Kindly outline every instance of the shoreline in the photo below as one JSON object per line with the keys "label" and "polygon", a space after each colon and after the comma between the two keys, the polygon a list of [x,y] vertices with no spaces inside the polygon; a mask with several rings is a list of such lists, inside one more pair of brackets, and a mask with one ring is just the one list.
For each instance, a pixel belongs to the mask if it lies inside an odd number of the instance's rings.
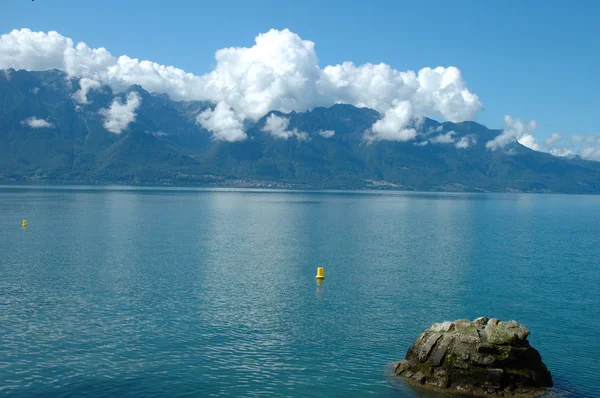
{"label": "shoreline", "polygon": [[435,189],[425,190],[408,187],[394,186],[384,184],[367,186],[313,186],[306,184],[299,184],[258,180],[226,180],[229,182],[201,183],[160,182],[122,181],[100,180],[85,181],[81,180],[46,180],[14,179],[6,180],[0,179],[0,187],[39,186],[108,187],[113,186],[139,188],[176,188],[199,189],[236,189],[265,190],[299,192],[317,191],[326,192],[347,192],[351,191],[370,192],[394,192],[420,194],[517,194],[598,196],[600,192],[567,192],[545,191],[522,191],[514,189],[500,190],[468,189],[461,190],[455,189]]}

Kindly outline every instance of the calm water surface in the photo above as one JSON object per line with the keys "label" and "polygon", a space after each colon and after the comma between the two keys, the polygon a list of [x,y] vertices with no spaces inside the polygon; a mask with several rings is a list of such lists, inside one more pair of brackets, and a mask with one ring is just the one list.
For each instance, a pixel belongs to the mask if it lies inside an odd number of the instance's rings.
{"label": "calm water surface", "polygon": [[[600,337],[600,197],[592,196],[346,192],[301,192],[103,187],[28,187],[0,186],[0,396],[235,396],[410,397],[421,396],[390,376],[390,363],[402,358],[417,335],[434,321],[485,316],[519,320],[531,330],[530,343],[539,350],[557,383],[553,393],[585,397],[600,396]],[[315,285],[316,266],[325,266],[326,278],[322,286]],[[21,228],[24,217],[30,226]]]}

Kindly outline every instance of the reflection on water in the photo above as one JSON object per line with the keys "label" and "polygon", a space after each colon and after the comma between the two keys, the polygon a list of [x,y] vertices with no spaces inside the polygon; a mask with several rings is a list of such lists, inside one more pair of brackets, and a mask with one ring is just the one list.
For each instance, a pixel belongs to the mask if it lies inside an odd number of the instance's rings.
{"label": "reflection on water", "polygon": [[[402,358],[415,337],[432,322],[483,315],[517,319],[532,330],[531,343],[539,349],[558,383],[556,391],[572,391],[581,396],[597,396],[597,377],[592,366],[580,368],[600,356],[600,346],[590,342],[600,326],[599,265],[600,201],[588,196],[451,194],[385,192],[332,192],[134,187],[10,187],[0,187],[0,394],[29,395],[187,395],[362,396],[400,397],[420,395],[389,374],[390,363]],[[318,266],[326,267],[326,281],[314,279]],[[25,230],[19,225],[24,217],[30,224]]]}
{"label": "reflection on water", "polygon": [[323,302],[323,286],[324,280],[322,279],[316,279],[316,286],[317,284],[316,291],[316,296],[317,300],[319,303]]}

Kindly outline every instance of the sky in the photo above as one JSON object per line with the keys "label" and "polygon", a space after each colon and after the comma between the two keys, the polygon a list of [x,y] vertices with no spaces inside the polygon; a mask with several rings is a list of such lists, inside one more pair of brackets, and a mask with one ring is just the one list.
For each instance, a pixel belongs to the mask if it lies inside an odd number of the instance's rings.
{"label": "sky", "polygon": [[[593,1],[556,2],[536,1],[384,1],[252,1],[202,2],[189,0],[155,1],[79,0],[0,0],[0,35],[17,29],[48,32],[54,30],[76,43],[85,42],[91,49],[103,47],[116,57],[123,55],[175,67],[199,77],[223,69],[224,63],[215,59],[215,51],[231,47],[253,47],[257,36],[275,28],[277,33],[287,29],[302,40],[314,43],[315,61],[322,70],[350,61],[357,68],[365,64],[385,63],[394,71],[419,71],[423,68],[456,67],[461,75],[448,77],[459,87],[450,102],[439,102],[440,86],[425,94],[380,95],[377,86],[366,92],[377,98],[372,103],[358,95],[365,88],[356,83],[355,94],[341,93],[339,71],[330,70],[328,80],[337,88],[305,98],[294,97],[299,107],[309,107],[340,99],[374,107],[387,117],[375,136],[385,138],[389,128],[404,127],[406,116],[420,113],[446,120],[473,119],[489,127],[515,131],[522,139],[534,130],[536,142],[551,141],[555,135],[585,137],[600,134],[597,110],[600,103],[600,75],[596,70],[600,60],[600,26],[597,22],[600,11],[600,3]],[[224,103],[221,116],[230,118],[234,128],[237,119],[254,118],[249,103],[220,94],[203,94]],[[291,106],[283,100],[274,100],[266,104],[284,109]],[[234,140],[241,137],[233,128],[222,136]],[[346,78],[355,78],[365,70],[344,71]],[[207,125],[217,116],[216,112],[203,118]],[[237,54],[230,62],[242,62],[243,55]],[[448,75],[448,68],[439,73]],[[403,131],[405,138],[411,133]]]}

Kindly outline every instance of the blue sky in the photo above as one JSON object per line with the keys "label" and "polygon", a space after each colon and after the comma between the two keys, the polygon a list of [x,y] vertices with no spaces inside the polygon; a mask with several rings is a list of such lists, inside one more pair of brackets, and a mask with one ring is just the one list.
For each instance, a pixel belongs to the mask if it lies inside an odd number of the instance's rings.
{"label": "blue sky", "polygon": [[356,64],[384,62],[399,70],[452,65],[460,69],[469,89],[482,99],[485,108],[476,116],[478,121],[490,127],[502,128],[504,115],[538,122],[537,136],[540,140],[554,133],[587,135],[600,133],[597,110],[600,103],[600,79],[597,69],[600,59],[600,29],[597,18],[600,13],[600,3],[592,1],[560,2],[526,1],[439,1],[417,2],[392,1],[386,2],[318,1],[229,1],[225,2],[112,0],[94,1],[4,0],[0,6],[0,34],[22,28],[45,31],[54,30],[77,41],[83,41],[91,47],[105,47],[114,55],[126,55],[177,67],[196,74],[208,73],[215,65],[214,52],[221,48],[235,46],[251,47],[255,36],[272,28],[289,28],[303,39],[314,41],[321,66],[351,61]]}

